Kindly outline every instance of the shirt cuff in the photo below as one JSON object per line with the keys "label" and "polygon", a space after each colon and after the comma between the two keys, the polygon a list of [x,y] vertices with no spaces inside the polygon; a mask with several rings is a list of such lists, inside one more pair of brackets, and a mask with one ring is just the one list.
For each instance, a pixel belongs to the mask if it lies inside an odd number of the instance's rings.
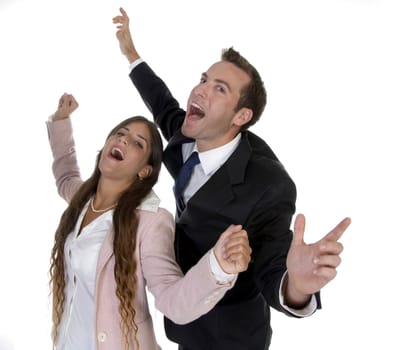
{"label": "shirt cuff", "polygon": [[230,283],[235,279],[237,275],[235,274],[229,274],[224,272],[220,266],[216,258],[214,253],[214,249],[211,249],[209,257],[210,261],[210,265],[211,271],[214,276],[219,284],[226,284]]}
{"label": "shirt cuff", "polygon": [[137,59],[131,63],[129,65],[129,72],[131,73],[134,68],[138,65],[143,62],[143,59],[141,58],[139,58]]}
{"label": "shirt cuff", "polygon": [[317,303],[315,295],[312,295],[312,296],[309,302],[306,306],[301,309],[294,309],[285,305],[283,291],[282,287],[287,277],[287,271],[286,271],[282,278],[280,285],[279,293],[280,303],[284,309],[288,311],[292,314],[298,317],[306,317],[311,315],[316,311],[317,307]]}

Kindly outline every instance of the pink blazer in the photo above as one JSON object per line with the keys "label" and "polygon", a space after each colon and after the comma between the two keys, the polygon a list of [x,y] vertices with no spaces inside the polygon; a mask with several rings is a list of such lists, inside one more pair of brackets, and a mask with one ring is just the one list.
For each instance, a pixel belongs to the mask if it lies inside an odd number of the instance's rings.
{"label": "pink blazer", "polygon": [[[137,209],[139,216],[139,222],[135,255],[137,263],[137,294],[134,306],[136,311],[135,321],[138,327],[138,339],[141,350],[152,350],[159,349],[155,336],[152,319],[149,310],[146,292],[146,287],[154,296],[156,308],[166,316],[175,322],[181,324],[188,323],[211,310],[214,306],[235,283],[219,285],[210,271],[209,252],[184,276],[175,260],[173,241],[174,237],[174,222],[172,214],[159,206],[160,201],[153,191]],[[102,245],[97,265],[95,301],[96,309],[96,328],[97,350],[113,350],[122,349],[122,336],[120,328],[120,317],[118,309],[118,300],[115,294],[116,284],[114,278],[114,261],[112,248],[113,236],[113,231],[109,231]],[[71,122],[69,118],[64,120],[46,123],[53,157],[53,169],[58,193],[68,202],[82,182],[77,162]]]}

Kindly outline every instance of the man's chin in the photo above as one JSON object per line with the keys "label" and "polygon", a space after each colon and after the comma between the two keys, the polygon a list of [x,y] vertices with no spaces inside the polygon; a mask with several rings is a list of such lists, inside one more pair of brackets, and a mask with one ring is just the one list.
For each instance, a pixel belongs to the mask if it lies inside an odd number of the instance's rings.
{"label": "man's chin", "polygon": [[193,117],[188,117],[186,116],[182,125],[181,130],[182,134],[187,137],[194,138],[198,130],[198,128],[202,128],[202,126],[201,126],[203,118],[199,118],[195,116]]}
{"label": "man's chin", "polygon": [[190,138],[193,138],[192,133],[189,127],[184,124],[186,123],[184,123],[181,128],[181,132],[183,136]]}

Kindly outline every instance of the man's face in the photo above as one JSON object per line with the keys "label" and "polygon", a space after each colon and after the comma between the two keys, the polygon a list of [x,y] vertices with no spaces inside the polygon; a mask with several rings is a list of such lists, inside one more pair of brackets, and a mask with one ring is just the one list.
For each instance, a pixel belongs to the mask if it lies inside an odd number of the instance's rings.
{"label": "man's face", "polygon": [[200,82],[191,92],[188,102],[186,116],[182,127],[182,131],[185,136],[196,139],[199,151],[205,151],[225,144],[234,138],[240,127],[236,124],[238,111],[234,111],[240,97],[240,92],[243,87],[249,83],[250,79],[248,74],[230,62],[220,61],[211,66],[207,72],[203,73]]}

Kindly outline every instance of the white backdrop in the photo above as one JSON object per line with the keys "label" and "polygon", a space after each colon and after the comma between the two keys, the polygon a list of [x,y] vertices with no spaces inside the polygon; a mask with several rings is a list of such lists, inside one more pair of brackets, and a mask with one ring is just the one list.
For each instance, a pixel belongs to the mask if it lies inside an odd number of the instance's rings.
{"label": "white backdrop", "polygon": [[[50,349],[50,314],[47,275],[54,231],[65,205],[57,195],[51,171],[51,156],[44,121],[55,110],[59,96],[64,92],[73,93],[81,105],[73,117],[78,153],[82,172],[85,177],[91,173],[96,153],[110,128],[122,119],[135,114],[150,116],[128,78],[127,62],[119,51],[112,19],[122,5],[130,16],[133,35],[139,52],[168,84],[183,106],[191,89],[211,63],[219,59],[221,48],[232,46],[253,62],[262,75],[268,91],[268,104],[263,117],[253,130],[265,138],[285,165],[298,187],[297,211],[307,215],[306,241],[316,241],[346,215],[352,217],[352,224],[342,239],[345,249],[337,278],[323,290],[323,309],[308,319],[296,320],[273,312],[274,335],[271,350],[283,350],[293,346],[298,349],[397,349],[396,326],[388,320],[396,315],[396,217],[397,205],[396,132],[398,80],[396,37],[398,27],[395,0],[296,0],[262,1],[206,0],[198,1],[56,0],[48,1],[0,0],[0,99],[2,167],[0,175],[1,210],[0,257],[0,350]],[[165,207],[174,212],[169,174],[164,169],[157,190]],[[153,311],[160,343],[164,349],[177,349],[163,335],[162,314]]]}

